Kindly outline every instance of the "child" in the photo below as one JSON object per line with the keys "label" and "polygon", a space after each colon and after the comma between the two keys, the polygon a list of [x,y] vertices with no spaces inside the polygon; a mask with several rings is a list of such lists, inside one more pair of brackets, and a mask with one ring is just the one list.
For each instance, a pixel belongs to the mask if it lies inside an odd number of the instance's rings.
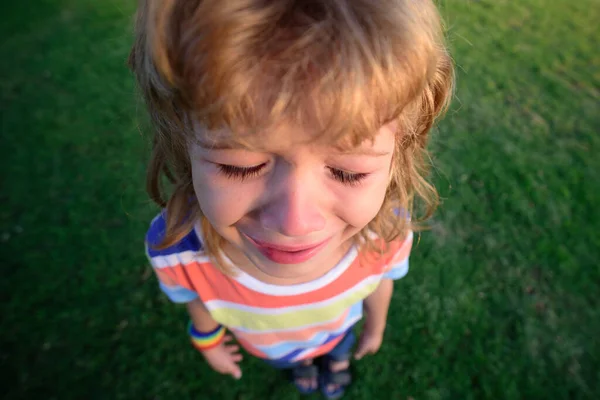
{"label": "child", "polygon": [[[409,218],[415,196],[425,201],[427,217],[435,206],[436,192],[422,177],[428,132],[450,98],[453,75],[452,64],[443,44],[438,14],[431,0],[141,0],[130,63],[144,96],[156,131],[147,184],[151,198],[165,209],[152,222],[146,238],[147,252],[163,291],[175,303],[186,303],[190,316],[189,334],[193,343],[215,371],[241,378],[239,346],[277,368],[290,368],[296,388],[307,394],[319,388],[328,399],[340,397],[350,382],[349,364],[355,339],[352,328],[365,312],[365,321],[353,358],[375,353],[381,347],[393,281],[406,275],[414,225]],[[164,177],[172,184],[167,195]]]}

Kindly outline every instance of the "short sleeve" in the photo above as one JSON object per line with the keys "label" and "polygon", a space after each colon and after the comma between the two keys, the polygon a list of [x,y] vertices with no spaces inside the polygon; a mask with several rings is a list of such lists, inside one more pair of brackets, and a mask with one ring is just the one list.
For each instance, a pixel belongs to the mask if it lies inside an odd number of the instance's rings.
{"label": "short sleeve", "polygon": [[146,254],[158,280],[159,286],[163,293],[174,303],[187,303],[199,297],[197,293],[192,289],[189,280],[184,270],[184,266],[191,261],[196,253],[201,250],[201,245],[199,240],[193,231],[188,234],[178,243],[167,248],[158,250],[155,246],[163,240],[166,224],[162,212],[152,222],[146,235],[145,246]]}
{"label": "short sleeve", "polygon": [[403,278],[408,273],[409,267],[409,257],[412,246],[413,238],[413,232],[410,231],[405,239],[395,244],[394,248],[392,249],[393,253],[386,266],[383,276],[383,278],[395,280]]}

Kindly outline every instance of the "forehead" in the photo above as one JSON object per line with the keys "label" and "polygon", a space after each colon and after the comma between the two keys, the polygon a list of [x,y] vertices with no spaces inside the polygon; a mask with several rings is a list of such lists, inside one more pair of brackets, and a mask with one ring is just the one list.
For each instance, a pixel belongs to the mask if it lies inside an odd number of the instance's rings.
{"label": "forehead", "polygon": [[396,123],[390,123],[382,126],[378,131],[368,135],[366,134],[357,139],[354,135],[343,135],[339,137],[334,137],[326,133],[299,127],[293,125],[283,124],[259,131],[236,133],[227,129],[214,130],[210,131],[199,129],[195,131],[195,143],[204,148],[211,150],[245,149],[262,152],[276,152],[296,146],[310,145],[333,148],[339,152],[354,152],[362,150],[367,153],[369,149],[375,149],[389,146],[381,139],[384,133],[395,133]]}

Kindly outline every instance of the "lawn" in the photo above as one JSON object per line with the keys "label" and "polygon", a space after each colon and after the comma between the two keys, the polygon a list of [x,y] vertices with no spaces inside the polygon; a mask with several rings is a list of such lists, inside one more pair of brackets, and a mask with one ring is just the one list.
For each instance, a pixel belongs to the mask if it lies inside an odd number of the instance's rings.
{"label": "lawn", "polygon": [[[600,399],[600,177],[600,57],[598,53],[600,9],[596,0],[442,0],[442,8],[459,77],[453,107],[432,136],[433,178],[444,200],[428,231],[422,233],[413,251],[411,273],[396,284],[384,345],[379,353],[356,364],[356,382],[347,399]],[[1,370],[3,399],[300,399],[279,373],[248,357],[243,364],[244,378],[239,382],[211,371],[189,344],[185,334],[185,312],[162,297],[144,255],[142,239],[149,220],[157,211],[144,194],[144,166],[148,156],[148,134],[143,110],[125,64],[130,42],[134,1],[48,1],[3,3],[0,7],[0,102],[2,178],[0,182],[0,260]]]}

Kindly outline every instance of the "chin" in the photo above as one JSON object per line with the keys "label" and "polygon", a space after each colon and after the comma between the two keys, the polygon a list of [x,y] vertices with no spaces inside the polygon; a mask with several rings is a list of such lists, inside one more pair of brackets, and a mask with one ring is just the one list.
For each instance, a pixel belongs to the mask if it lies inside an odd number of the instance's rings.
{"label": "chin", "polygon": [[266,275],[280,279],[299,279],[313,274],[318,267],[319,263],[316,263],[312,260],[302,263],[296,264],[279,264],[260,256],[251,258],[256,268]]}

